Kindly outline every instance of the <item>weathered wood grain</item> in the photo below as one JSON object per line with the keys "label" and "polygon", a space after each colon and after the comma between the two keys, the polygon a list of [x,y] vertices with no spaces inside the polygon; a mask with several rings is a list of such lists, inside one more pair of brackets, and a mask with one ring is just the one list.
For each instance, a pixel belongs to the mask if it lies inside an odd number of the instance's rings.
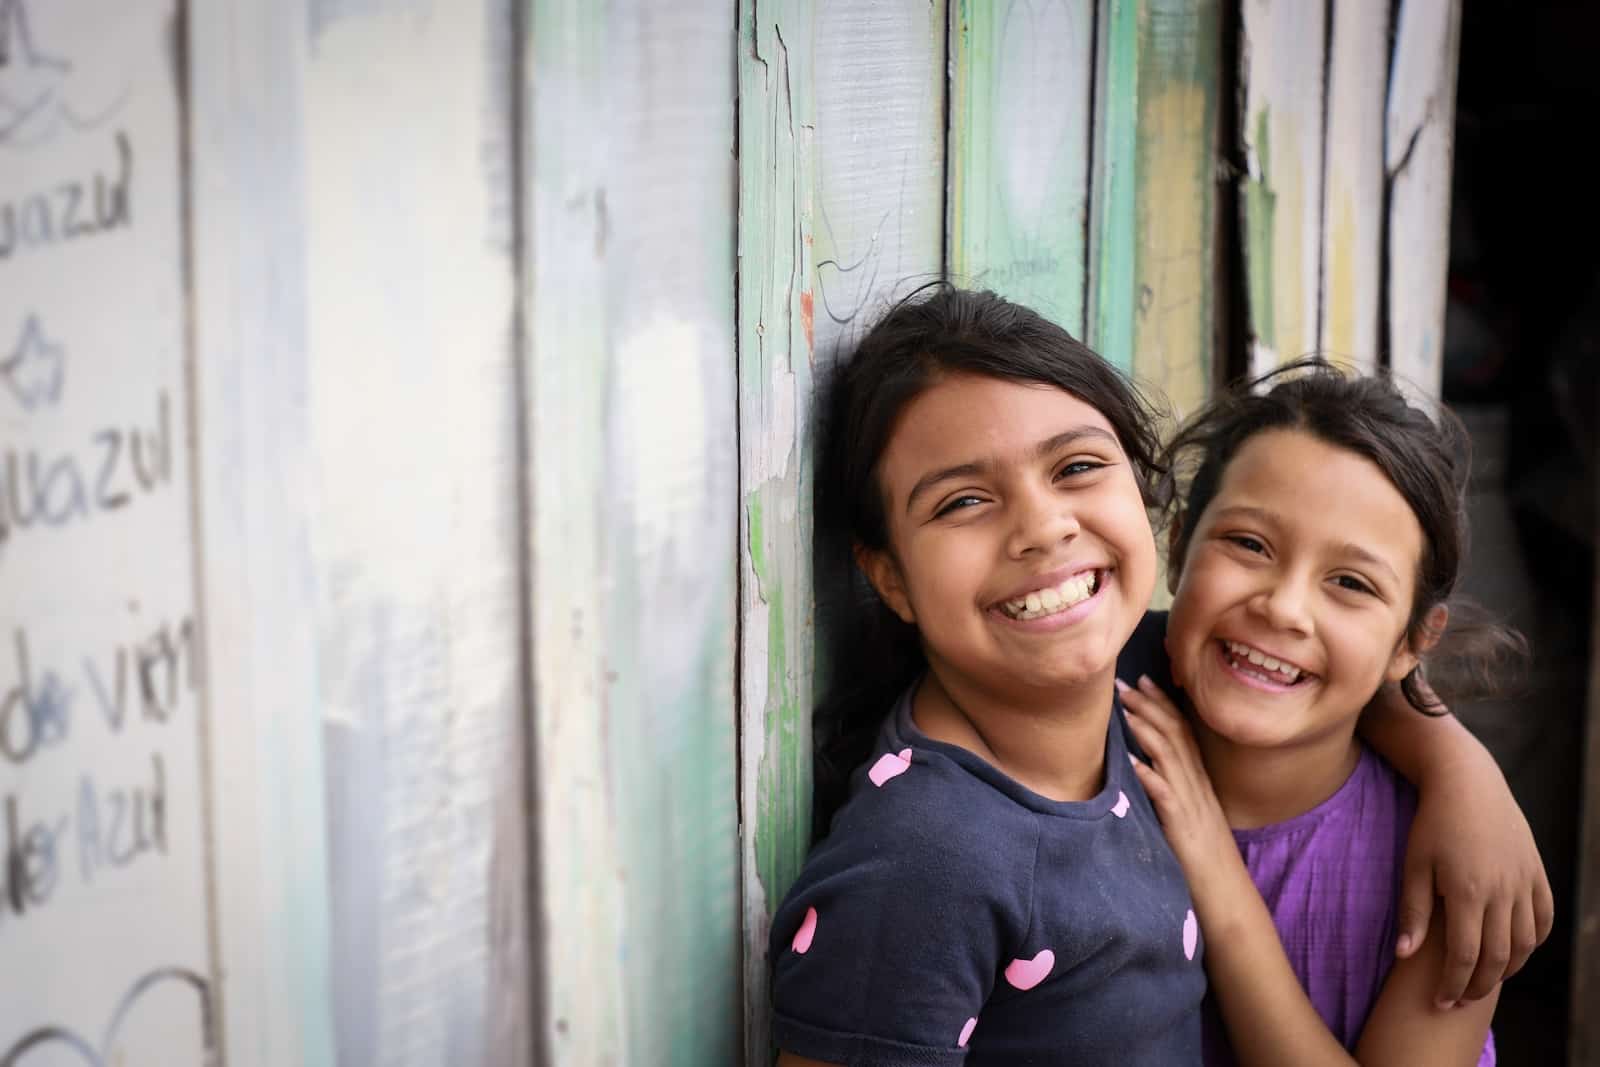
{"label": "weathered wood grain", "polygon": [[798,872],[809,844],[812,759],[810,721],[814,688],[810,410],[815,320],[814,212],[815,50],[811,0],[742,1],[739,7],[739,356],[740,719],[741,739],[740,813],[742,819],[744,978],[747,1011],[744,1055],[746,1063],[766,1063],[769,1053],[766,940],[771,910]]}
{"label": "weathered wood grain", "polygon": [[1245,97],[1240,129],[1247,167],[1242,183],[1240,212],[1248,291],[1247,306],[1251,370],[1259,373],[1285,361],[1314,352],[1320,342],[1319,324],[1322,214],[1325,0],[1286,4],[1262,0],[1243,0],[1239,79]]}
{"label": "weathered wood grain", "polygon": [[1383,58],[1388,47],[1390,7],[1388,0],[1340,0],[1333,4],[1328,70],[1319,345],[1322,354],[1364,370],[1377,366],[1379,349],[1384,187],[1383,155],[1387,73]]}
{"label": "weathered wood grain", "polygon": [[1182,3],[1171,0],[1111,0],[1102,13],[1099,45],[1091,268],[1091,343],[1106,357],[1164,393],[1180,416],[1193,410],[1207,397],[1213,377],[1214,347],[1216,185],[1221,3]]}
{"label": "weathered wood grain", "polygon": [[1447,278],[1456,81],[1461,25],[1461,0],[1402,0],[1399,7],[1387,107],[1385,165],[1389,187],[1389,364],[1397,379],[1420,396],[1437,398],[1442,385],[1443,336]]}
{"label": "weathered wood grain", "polygon": [[700,0],[664,8],[641,1],[598,6],[573,0],[541,0],[533,6],[525,152],[531,171],[527,298],[531,346],[525,388],[531,509],[535,793],[539,847],[537,946],[541,958],[542,1054],[551,1064],[710,1064],[736,1061],[739,1038],[739,870],[734,667],[737,563],[733,502],[738,500],[734,364],[734,39],[723,7]]}
{"label": "weathered wood grain", "polygon": [[1085,327],[1090,100],[1094,54],[1094,5],[1086,0],[952,0],[950,33],[951,73],[947,260],[953,279],[961,284],[989,288],[1038,310],[1080,337]]}

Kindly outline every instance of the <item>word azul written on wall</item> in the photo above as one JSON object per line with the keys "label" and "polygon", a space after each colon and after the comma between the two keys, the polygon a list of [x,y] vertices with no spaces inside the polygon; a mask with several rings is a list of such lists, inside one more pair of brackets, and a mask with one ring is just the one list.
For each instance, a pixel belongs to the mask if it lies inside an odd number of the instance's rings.
{"label": "word azul written on wall", "polygon": [[218,1063],[204,785],[204,682],[195,607],[193,515],[185,422],[185,280],[178,58],[183,52],[177,0],[0,0],[0,961],[0,1066],[145,1064],[196,1067]]}

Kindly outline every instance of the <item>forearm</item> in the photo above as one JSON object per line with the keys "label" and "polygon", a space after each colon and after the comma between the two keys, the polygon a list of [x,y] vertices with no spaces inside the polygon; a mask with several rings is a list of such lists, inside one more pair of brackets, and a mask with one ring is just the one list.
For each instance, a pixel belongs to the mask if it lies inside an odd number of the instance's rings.
{"label": "forearm", "polygon": [[1421,790],[1445,778],[1465,775],[1474,783],[1482,785],[1486,774],[1503,785],[1504,780],[1497,763],[1480,741],[1453,715],[1424,715],[1409,705],[1397,686],[1389,685],[1382,688],[1359,720],[1358,730],[1362,738],[1405,778]]}
{"label": "forearm", "polygon": [[1240,1067],[1276,1067],[1285,1063],[1318,1067],[1357,1063],[1333,1036],[1308,999],[1283,950],[1272,918],[1236,852],[1230,862],[1212,862],[1210,872],[1190,875],[1191,891],[1205,938],[1207,972]]}

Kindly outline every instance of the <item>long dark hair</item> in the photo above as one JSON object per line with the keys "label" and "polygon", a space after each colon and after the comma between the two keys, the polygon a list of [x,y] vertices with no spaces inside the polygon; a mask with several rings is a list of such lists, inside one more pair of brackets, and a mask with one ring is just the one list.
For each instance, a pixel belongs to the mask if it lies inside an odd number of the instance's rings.
{"label": "long dark hair", "polygon": [[[1440,639],[1430,659],[1448,661],[1453,668],[1444,695],[1455,701],[1499,692],[1526,658],[1527,644],[1520,634],[1487,618],[1473,605],[1452,600],[1470,541],[1464,494],[1470,467],[1470,443],[1461,421],[1441,405],[1432,418],[1407,398],[1386,374],[1358,376],[1316,357],[1305,357],[1257,378],[1237,382],[1181,426],[1163,454],[1163,461],[1183,488],[1170,496],[1167,520],[1172,528],[1168,565],[1170,583],[1182,572],[1192,529],[1218,491],[1224,471],[1245,442],[1255,435],[1277,429],[1298,430],[1372,461],[1402,494],[1425,535],[1406,632],[1413,651],[1421,652],[1428,638]],[[1400,684],[1408,703],[1425,714],[1443,714],[1443,704],[1418,664]],[[1443,634],[1428,632],[1428,614],[1439,605],[1450,606],[1450,619]]]}
{"label": "long dark hair", "polygon": [[1095,352],[1035,312],[990,292],[965,290],[938,281],[898,302],[873,326],[820,390],[817,429],[820,441],[816,482],[816,576],[824,645],[819,665],[828,681],[814,715],[815,759],[814,834],[820,837],[846,795],[850,772],[868,756],[874,736],[894,701],[927,666],[917,631],[888,610],[852,562],[854,545],[882,551],[889,549],[884,496],[877,468],[902,412],[919,394],[949,375],[961,373],[1056,386],[1097,409],[1112,424],[1149,508],[1163,507],[1171,486],[1159,458],[1158,413],[1133,384]]}

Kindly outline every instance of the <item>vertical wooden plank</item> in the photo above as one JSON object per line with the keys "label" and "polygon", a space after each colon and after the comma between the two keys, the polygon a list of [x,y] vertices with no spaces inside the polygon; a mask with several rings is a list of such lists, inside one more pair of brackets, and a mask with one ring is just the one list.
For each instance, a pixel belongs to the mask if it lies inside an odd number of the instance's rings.
{"label": "vertical wooden plank", "polygon": [[1397,379],[1422,397],[1438,397],[1442,384],[1442,351],[1447,278],[1456,81],[1461,25],[1460,0],[1400,0],[1388,98],[1385,155],[1389,194],[1388,242],[1389,272],[1389,347],[1391,368]]}
{"label": "vertical wooden plank", "polygon": [[955,0],[951,8],[950,173],[947,252],[950,272],[957,283],[986,287],[1033,307],[1079,336],[1084,330],[1087,245],[1089,110],[1094,54],[1094,6],[1091,0]]}
{"label": "vertical wooden plank", "polygon": [[1247,170],[1241,192],[1241,242],[1246,257],[1248,329],[1252,337],[1250,363],[1252,372],[1266,371],[1277,364],[1315,351],[1319,343],[1320,268],[1323,156],[1325,36],[1326,0],[1289,4],[1260,0],[1244,0],[1239,78],[1245,94],[1241,128]]}
{"label": "vertical wooden plank", "polygon": [[316,463],[309,493],[328,820],[332,993],[339,1060],[399,1065],[481,1064],[490,1057],[492,983],[503,976],[490,947],[497,894],[511,893],[521,908],[522,869],[496,854],[501,811],[522,812],[518,444],[512,335],[515,290],[507,211],[511,177],[491,161],[511,136],[506,75],[493,50],[510,29],[507,5],[491,0],[452,4],[450,18],[425,18],[410,0],[364,3],[312,0],[305,81],[307,267],[308,429]]}
{"label": "vertical wooden plank", "polygon": [[190,382],[181,4],[174,0],[136,0],[114,5],[6,0],[0,7],[0,853],[0,1063],[153,1062],[199,1067],[219,1057],[206,705],[197,582]]}
{"label": "vertical wooden plank", "polygon": [[704,0],[661,6],[642,1],[538,0],[532,11],[525,157],[530,161],[528,434],[535,704],[535,797],[540,859],[537,942],[542,962],[542,1052],[551,1064],[712,1064],[736,1061],[739,1038],[738,796],[733,668],[737,567],[733,503],[737,498],[733,270],[734,38],[723,6]]}
{"label": "vertical wooden plank", "polygon": [[315,578],[304,511],[315,469],[306,404],[310,378],[306,335],[303,77],[307,39],[303,8],[283,9],[267,0],[192,5],[189,32],[193,263],[192,284],[201,565],[212,739],[223,1022],[229,1067],[332,1067],[335,1054],[328,980],[328,908],[321,724],[314,617]]}
{"label": "vertical wooden plank", "polygon": [[939,277],[942,268],[944,212],[944,123],[946,6],[944,0],[903,0],[865,5],[851,0],[818,0],[816,13],[815,140],[814,349],[821,358],[832,358],[878,316],[885,303],[917,284]]}
{"label": "vertical wooden plank", "polygon": [[765,1064],[770,1056],[766,942],[770,912],[800,869],[809,842],[812,756],[809,725],[813,696],[811,457],[808,424],[813,381],[814,306],[813,267],[814,10],[811,0],[741,0],[739,7],[739,453],[741,785],[744,959],[746,1010],[744,1061]]}
{"label": "vertical wooden plank", "polygon": [[1220,0],[1107,0],[1100,17],[1091,268],[1091,343],[1105,356],[1165,393],[1180,416],[1197,408],[1208,396],[1214,357],[1214,277]]}
{"label": "vertical wooden plank", "polygon": [[1333,4],[1329,53],[1322,242],[1322,275],[1320,349],[1324,355],[1366,370],[1377,365],[1379,342],[1384,176],[1379,162],[1383,157],[1387,77],[1384,64],[1376,61],[1388,48],[1390,0],[1340,0]]}
{"label": "vertical wooden plank", "polygon": [[[1588,709],[1585,736],[1585,755],[1580,781],[1582,785],[1577,865],[1577,896],[1573,910],[1575,921],[1570,1007],[1569,1046],[1569,1067],[1591,1067],[1600,1061],[1600,1015],[1593,1009],[1600,1000],[1600,625],[1591,624]],[[1600,581],[1597,581],[1595,604],[1600,604]]]}

